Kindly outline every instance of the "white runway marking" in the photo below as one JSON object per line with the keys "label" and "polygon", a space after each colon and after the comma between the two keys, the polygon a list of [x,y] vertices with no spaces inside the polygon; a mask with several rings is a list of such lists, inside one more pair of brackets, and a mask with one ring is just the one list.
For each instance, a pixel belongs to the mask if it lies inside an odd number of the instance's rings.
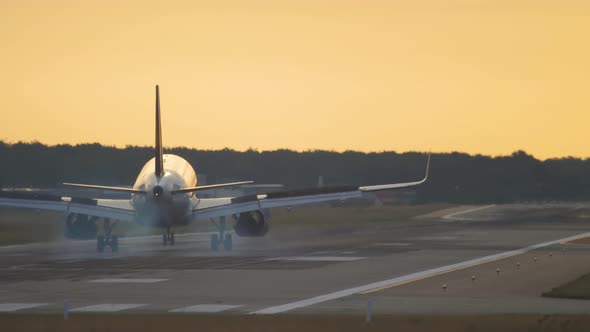
{"label": "white runway marking", "polygon": [[0,303],[0,312],[12,312],[20,310],[32,308],[49,305],[46,303]]}
{"label": "white runway marking", "polygon": [[84,262],[88,260],[86,259],[72,259],[74,260],[70,260],[58,261],[58,263],[66,264],[73,263]]}
{"label": "white runway marking", "polygon": [[327,250],[329,251],[318,251],[310,253],[313,255],[322,255],[333,254],[337,252],[338,251],[331,250]]}
{"label": "white runway marking", "polygon": [[461,211],[449,214],[442,217],[442,219],[449,220],[469,220],[469,218],[465,218],[457,217],[461,215],[479,211],[491,208],[497,205],[493,204],[490,205],[482,206]]}
{"label": "white runway marking", "polygon": [[532,250],[552,245],[570,241],[590,236],[590,232],[529,246],[524,248],[483,257],[449,265],[418,272],[377,282],[318,296],[281,305],[270,307],[252,312],[250,314],[275,314],[309,306],[320,303],[341,298],[360,293],[367,292],[367,293],[396,286],[425,278],[458,270],[522,254]]}
{"label": "white runway marking", "polygon": [[73,312],[114,312],[131,309],[141,307],[147,304],[100,304],[98,305],[94,305],[83,307],[77,308],[70,310]]}
{"label": "white runway marking", "polygon": [[135,278],[106,278],[102,279],[98,279],[88,281],[90,282],[97,283],[155,283],[169,280],[170,279],[165,279]]}
{"label": "white runway marking", "polygon": [[183,312],[198,313],[215,313],[224,311],[236,308],[242,305],[232,305],[210,304],[201,304],[199,305],[195,305],[187,307],[171,310],[168,312],[174,312],[179,313]]}
{"label": "white runway marking", "polygon": [[273,261],[277,260],[284,261],[301,261],[322,262],[343,262],[354,261],[364,259],[367,257],[347,256],[295,256],[293,257],[285,257],[269,258],[266,260]]}

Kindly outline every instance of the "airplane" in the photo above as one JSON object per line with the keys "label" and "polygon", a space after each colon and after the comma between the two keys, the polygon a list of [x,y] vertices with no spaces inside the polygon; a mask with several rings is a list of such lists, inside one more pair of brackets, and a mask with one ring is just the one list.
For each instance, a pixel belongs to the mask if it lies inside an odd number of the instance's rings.
{"label": "airplane", "polygon": [[[112,220],[123,222],[134,222],[144,226],[163,228],[162,241],[163,245],[175,245],[173,226],[186,225],[196,220],[210,220],[215,224],[217,231],[210,237],[210,250],[217,251],[221,245],[227,251],[231,251],[233,247],[231,233],[226,231],[226,217],[233,217],[235,223],[233,228],[235,235],[249,237],[258,237],[266,235],[269,230],[269,220],[267,211],[272,208],[343,200],[362,197],[364,193],[413,187],[427,182],[430,165],[430,153],[427,158],[425,176],[419,181],[378,185],[326,187],[275,192],[264,194],[219,198],[200,198],[195,194],[200,191],[215,188],[244,185],[254,181],[245,181],[197,186],[197,176],[191,164],[181,157],[176,155],[163,153],[159,86],[156,86],[155,121],[155,144],[154,157],[144,165],[132,187],[119,187],[73,183],[63,183],[64,186],[126,193],[130,195],[130,199],[94,199],[75,197],[69,197],[31,192],[0,191],[0,206],[59,211],[64,212],[65,232],[67,237],[76,239],[89,238],[96,238],[97,252],[104,252],[105,247],[110,247],[112,252],[117,252],[119,248],[118,237],[112,234],[113,226]],[[98,230],[102,218],[102,235]]]}

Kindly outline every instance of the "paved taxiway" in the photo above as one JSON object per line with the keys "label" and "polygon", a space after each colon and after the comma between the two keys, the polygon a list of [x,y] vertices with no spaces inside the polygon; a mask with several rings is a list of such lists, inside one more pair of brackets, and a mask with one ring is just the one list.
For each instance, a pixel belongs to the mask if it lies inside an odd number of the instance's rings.
{"label": "paved taxiway", "polygon": [[265,238],[235,238],[235,251],[211,253],[208,248],[209,233],[178,236],[176,247],[161,247],[159,237],[122,239],[119,254],[96,254],[93,241],[73,241],[0,247],[0,312],[60,312],[66,302],[72,312],[208,312],[272,314],[277,313],[362,313],[367,301],[372,301],[375,313],[508,313],[521,312],[544,313],[589,313],[590,305],[587,301],[549,299],[540,297],[541,293],[590,271],[590,244],[559,243],[590,231],[588,220],[575,218],[577,205],[529,206],[512,205],[465,209],[467,213],[457,213],[433,220],[421,220],[370,227],[360,225],[353,227],[292,227],[275,229]]}

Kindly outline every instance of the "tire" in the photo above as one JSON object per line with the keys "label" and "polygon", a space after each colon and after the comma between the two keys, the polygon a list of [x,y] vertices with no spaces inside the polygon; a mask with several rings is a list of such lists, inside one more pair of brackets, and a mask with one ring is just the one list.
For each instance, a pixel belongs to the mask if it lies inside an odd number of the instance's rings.
{"label": "tire", "polygon": [[219,242],[220,242],[218,234],[212,234],[211,236],[210,247],[212,251],[217,251],[219,246]]}
{"label": "tire", "polygon": [[114,253],[118,252],[118,237],[116,236],[112,236],[111,239],[111,245],[110,243],[111,251]]}
{"label": "tire", "polygon": [[104,238],[104,236],[98,236],[97,239],[97,252],[101,252],[100,253],[104,252],[105,243]]}
{"label": "tire", "polygon": [[175,237],[173,232],[170,233],[170,240],[169,238],[170,242],[169,240],[171,246],[174,246],[175,244]]}
{"label": "tire", "polygon": [[226,234],[223,243],[224,249],[227,251],[232,251],[233,247],[232,238],[231,234]]}
{"label": "tire", "polygon": [[162,239],[164,247],[165,246],[168,244],[167,234],[162,234]]}

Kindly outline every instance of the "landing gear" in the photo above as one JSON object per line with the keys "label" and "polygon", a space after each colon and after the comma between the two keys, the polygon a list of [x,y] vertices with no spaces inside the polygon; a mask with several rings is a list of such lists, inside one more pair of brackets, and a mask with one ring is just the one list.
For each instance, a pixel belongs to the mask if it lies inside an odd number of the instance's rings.
{"label": "landing gear", "polygon": [[232,251],[233,247],[232,238],[231,234],[225,234],[225,237],[223,243],[224,249],[227,251]]}
{"label": "landing gear", "polygon": [[217,251],[219,246],[219,238],[218,234],[212,234],[211,236],[210,245],[210,249],[213,251]]}
{"label": "landing gear", "polygon": [[213,218],[211,221],[217,228],[218,234],[212,234],[210,240],[210,247],[212,251],[218,251],[220,245],[223,245],[224,250],[228,251],[232,251],[233,247],[232,237],[231,234],[225,233],[226,220],[225,217],[220,217],[219,222],[215,222]]}
{"label": "landing gear", "polygon": [[110,246],[112,253],[118,252],[118,237],[113,235],[112,234],[113,225],[111,223],[109,218],[105,218],[103,225],[104,231],[104,235],[97,236],[97,252],[103,253],[106,246]]}
{"label": "landing gear", "polygon": [[165,246],[169,244],[170,246],[174,246],[175,245],[175,241],[174,232],[172,232],[170,227],[167,227],[166,233],[162,234],[163,245]]}
{"label": "landing gear", "polygon": [[100,253],[104,252],[105,243],[104,238],[104,236],[98,236],[97,239],[97,252],[101,252]]}
{"label": "landing gear", "polygon": [[218,234],[212,234],[211,236],[210,247],[212,251],[218,251],[220,245],[223,245],[224,250],[228,251],[232,251],[233,247],[232,237],[231,234],[225,234],[225,236],[223,240],[221,240]]}

